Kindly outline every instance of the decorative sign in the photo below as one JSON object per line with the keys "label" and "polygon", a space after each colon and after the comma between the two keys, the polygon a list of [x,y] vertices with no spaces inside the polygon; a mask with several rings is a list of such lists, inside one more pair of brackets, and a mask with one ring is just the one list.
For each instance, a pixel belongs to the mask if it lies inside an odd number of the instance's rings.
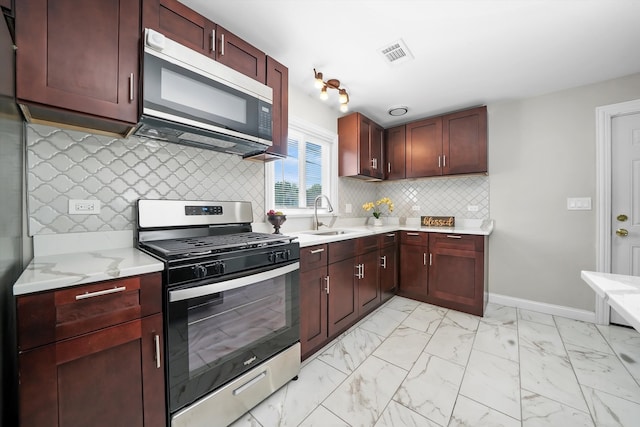
{"label": "decorative sign", "polygon": [[421,216],[421,226],[430,227],[455,227],[455,217],[451,216]]}

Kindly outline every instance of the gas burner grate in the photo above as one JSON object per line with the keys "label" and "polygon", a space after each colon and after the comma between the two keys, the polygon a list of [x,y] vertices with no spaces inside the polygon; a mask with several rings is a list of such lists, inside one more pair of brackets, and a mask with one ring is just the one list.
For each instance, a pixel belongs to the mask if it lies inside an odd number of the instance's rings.
{"label": "gas burner grate", "polygon": [[180,238],[144,242],[144,245],[155,252],[166,257],[187,257],[207,254],[211,254],[258,247],[278,243],[288,242],[293,239],[287,236],[249,232],[243,232],[234,234]]}

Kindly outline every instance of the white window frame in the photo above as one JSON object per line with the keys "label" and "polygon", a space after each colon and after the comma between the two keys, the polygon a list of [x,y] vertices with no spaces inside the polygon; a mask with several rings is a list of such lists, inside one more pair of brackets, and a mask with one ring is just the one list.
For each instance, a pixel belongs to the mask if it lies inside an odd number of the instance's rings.
{"label": "white window frame", "polygon": [[[337,146],[337,134],[332,132],[299,118],[289,117],[289,131],[302,134],[310,138],[312,142],[319,140],[326,144],[329,149],[323,151],[322,163],[326,165],[327,179],[323,178],[323,188],[328,189],[328,193],[323,190],[323,194],[329,198],[334,209],[334,214],[337,214],[339,210],[338,197],[338,187],[337,164],[338,159]],[[267,210],[275,208],[275,188],[274,163],[270,162],[265,165],[265,205]],[[309,217],[313,216],[313,205],[305,208],[286,208],[285,215],[294,217]],[[306,203],[306,188],[300,188],[299,195],[299,204]],[[305,176],[305,165],[304,162],[299,165],[299,179]],[[318,208],[318,212],[324,214],[328,213],[326,201],[322,200],[323,206]],[[304,143],[300,145],[300,153],[302,154],[306,148]]]}

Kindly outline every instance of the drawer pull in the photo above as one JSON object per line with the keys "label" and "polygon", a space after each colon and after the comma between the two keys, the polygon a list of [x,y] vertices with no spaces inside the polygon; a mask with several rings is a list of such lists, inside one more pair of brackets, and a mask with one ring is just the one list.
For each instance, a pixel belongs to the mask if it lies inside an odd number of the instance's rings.
{"label": "drawer pull", "polygon": [[386,269],[387,267],[387,255],[381,257],[382,264],[381,262],[381,268]]}
{"label": "drawer pull", "polygon": [[160,345],[160,338],[158,334],[154,335],[155,358],[156,363],[156,367],[158,370],[161,366]]}
{"label": "drawer pull", "polygon": [[395,234],[393,233],[389,233],[391,234],[386,234],[386,237],[395,237]]}
{"label": "drawer pull", "polygon": [[419,233],[407,232],[406,234],[409,236],[418,236],[421,234]]}
{"label": "drawer pull", "polygon": [[264,378],[267,377],[267,371],[264,371],[246,383],[235,390],[233,391],[233,395],[236,396],[240,394],[246,390],[250,388]]}
{"label": "drawer pull", "polygon": [[315,254],[319,253],[324,252],[325,249],[323,248],[318,248],[320,249],[310,250],[310,254]]}
{"label": "drawer pull", "polygon": [[121,292],[126,290],[126,286],[121,286],[123,287],[116,287],[109,289],[93,292],[87,292],[83,294],[77,295],[76,295],[75,299],[80,300],[109,294]]}
{"label": "drawer pull", "polygon": [[461,239],[462,237],[463,236],[455,235],[448,235],[445,237],[455,239]]}

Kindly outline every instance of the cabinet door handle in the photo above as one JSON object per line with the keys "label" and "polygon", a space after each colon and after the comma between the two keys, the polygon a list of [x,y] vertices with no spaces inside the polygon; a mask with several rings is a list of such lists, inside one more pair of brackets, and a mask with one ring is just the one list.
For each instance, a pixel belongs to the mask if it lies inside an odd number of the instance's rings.
{"label": "cabinet door handle", "polygon": [[77,295],[75,297],[76,300],[81,300],[94,297],[116,293],[121,292],[126,290],[126,289],[125,285],[121,287],[116,287],[99,291],[93,292],[87,292],[83,294]]}
{"label": "cabinet door handle", "polygon": [[331,277],[327,276],[323,279],[325,279],[325,290],[326,294],[329,294],[330,292],[330,278]]}
{"label": "cabinet door handle", "polygon": [[310,250],[310,254],[315,254],[319,253],[324,252],[325,249],[323,248],[318,248],[320,249]]}
{"label": "cabinet door handle", "polygon": [[155,355],[156,367],[158,370],[161,366],[161,362],[160,343],[160,338],[158,334],[154,335],[154,339]]}
{"label": "cabinet door handle", "polygon": [[132,101],[134,100],[134,73],[131,73],[129,79],[129,100]]}
{"label": "cabinet door handle", "polygon": [[407,232],[406,234],[409,236],[418,236],[421,234],[419,233]]}
{"label": "cabinet door handle", "polygon": [[391,164],[389,161],[388,166],[388,173],[392,172],[391,171]]}
{"label": "cabinet door handle", "polygon": [[215,28],[211,33],[211,39],[210,50],[211,52],[215,52],[216,37],[215,32]]}
{"label": "cabinet door handle", "polygon": [[446,167],[446,155],[443,155],[443,167]]}
{"label": "cabinet door handle", "polygon": [[377,169],[377,158],[373,158],[371,159],[372,167],[372,168]]}
{"label": "cabinet door handle", "polygon": [[455,235],[448,235],[445,237],[455,239],[461,239],[462,237],[463,236]]}
{"label": "cabinet door handle", "polygon": [[361,279],[364,279],[365,277],[365,265],[363,264],[361,264],[362,270]]}
{"label": "cabinet door handle", "polygon": [[429,266],[433,265],[432,264],[432,253],[430,253],[429,256]]}
{"label": "cabinet door handle", "polygon": [[225,52],[225,37],[224,33],[221,33],[221,46],[220,50],[221,54],[219,55],[224,56]]}
{"label": "cabinet door handle", "polygon": [[425,265],[427,265],[426,258],[426,253],[423,253],[423,265],[427,266]]}
{"label": "cabinet door handle", "polygon": [[381,259],[382,262],[381,267],[385,269],[387,268],[386,262],[387,260],[387,256],[385,255],[386,256],[382,256]]}
{"label": "cabinet door handle", "polygon": [[438,168],[442,167],[441,166],[441,156],[438,156]]}

